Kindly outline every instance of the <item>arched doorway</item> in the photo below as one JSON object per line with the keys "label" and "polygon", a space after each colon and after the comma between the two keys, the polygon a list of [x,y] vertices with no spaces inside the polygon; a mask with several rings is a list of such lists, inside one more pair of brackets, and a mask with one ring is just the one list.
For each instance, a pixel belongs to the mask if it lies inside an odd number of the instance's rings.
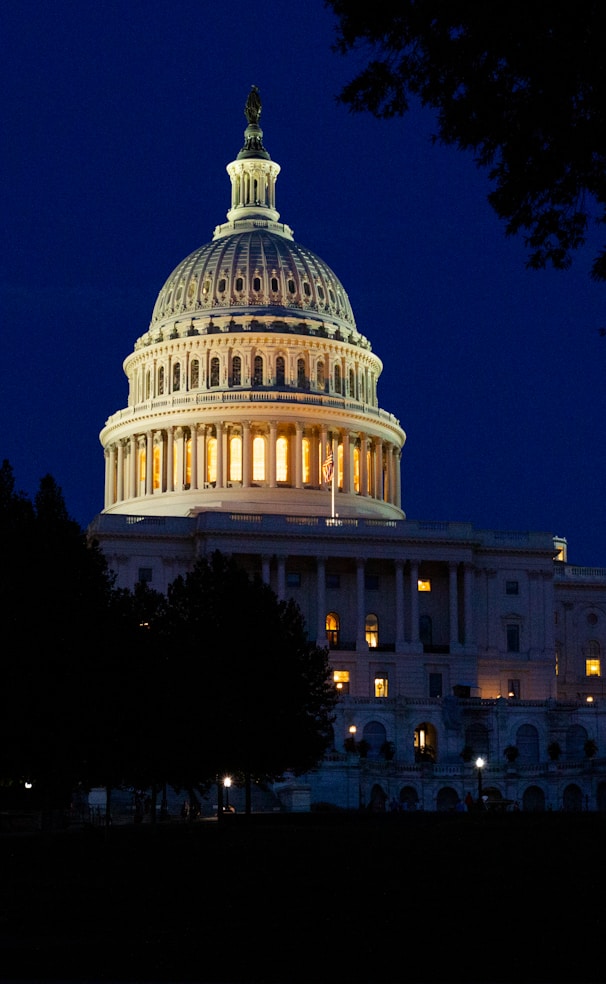
{"label": "arched doorway", "polygon": [[386,808],[387,795],[379,784],[375,784],[372,788],[370,796],[369,807],[370,812],[375,813],[384,813]]}
{"label": "arched doorway", "polygon": [[436,800],[436,807],[437,811],[446,811],[450,812],[454,811],[460,798],[455,790],[451,787],[443,787],[438,792]]}
{"label": "arched doorway", "polygon": [[531,812],[543,812],[545,809],[545,796],[543,790],[539,787],[535,785],[527,787],[523,795],[522,804],[524,811]]}
{"label": "arched doorway", "polygon": [[418,799],[418,794],[415,788],[411,786],[405,786],[401,788],[399,796],[399,801],[401,808],[405,811],[415,811],[418,807],[419,797]]}
{"label": "arched doorway", "polygon": [[563,810],[574,812],[579,812],[582,810],[583,800],[581,789],[575,784],[570,784],[564,789],[563,798]]}

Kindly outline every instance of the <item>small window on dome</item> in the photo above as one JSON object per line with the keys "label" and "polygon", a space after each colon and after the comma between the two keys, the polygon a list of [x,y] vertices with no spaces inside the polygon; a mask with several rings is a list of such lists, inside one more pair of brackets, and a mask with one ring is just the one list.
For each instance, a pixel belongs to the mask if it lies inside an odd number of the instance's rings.
{"label": "small window on dome", "polygon": [[258,277],[254,277],[253,280],[253,290],[258,293],[261,289],[261,279]]}
{"label": "small window on dome", "polygon": [[290,279],[288,281],[288,289],[291,294],[295,294],[296,292],[296,286],[294,280]]}
{"label": "small window on dome", "polygon": [[226,282],[225,278],[221,278],[218,283],[218,290],[220,293],[224,293],[226,289]]}
{"label": "small window on dome", "polygon": [[271,290],[274,292],[278,292],[279,287],[279,283],[277,278],[272,276],[271,281]]}
{"label": "small window on dome", "polygon": [[239,292],[243,290],[243,278],[241,277],[237,277],[239,278],[236,278],[235,286],[235,290]]}
{"label": "small window on dome", "polygon": [[202,293],[206,296],[210,291],[210,280],[206,279],[204,282]]}
{"label": "small window on dome", "polygon": [[311,296],[311,287],[309,283],[305,282],[303,286],[304,288],[304,292],[307,297]]}
{"label": "small window on dome", "polygon": [[320,285],[318,285],[317,288],[318,297],[323,301],[325,297],[324,288]]}
{"label": "small window on dome", "polygon": [[332,290],[330,288],[329,293],[330,300],[334,305],[335,301],[335,296]]}

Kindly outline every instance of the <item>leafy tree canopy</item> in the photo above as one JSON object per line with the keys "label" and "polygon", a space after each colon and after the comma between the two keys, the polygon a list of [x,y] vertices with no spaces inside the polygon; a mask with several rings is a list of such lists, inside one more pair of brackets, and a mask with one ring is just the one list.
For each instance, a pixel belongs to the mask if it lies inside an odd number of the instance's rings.
{"label": "leafy tree canopy", "polygon": [[298,774],[316,765],[330,740],[332,713],[336,697],[330,674],[327,651],[308,641],[302,614],[294,602],[280,602],[269,586],[217,551],[209,558],[200,558],[191,572],[175,580],[169,589],[165,612],[159,621],[160,649],[166,656],[164,700],[176,744],[172,754],[183,773],[178,783],[184,787],[222,773],[238,773],[259,778],[277,778],[288,770]]}
{"label": "leafy tree canopy", "polygon": [[[528,249],[528,267],[566,269],[571,265],[571,254],[586,241],[590,220],[606,222],[606,20],[601,3],[585,0],[572,4],[561,0],[490,0],[378,0],[370,6],[351,0],[324,0],[337,16],[335,51],[345,54],[354,50],[369,53],[366,67],[344,87],[338,98],[353,111],[367,110],[380,119],[405,115],[412,95],[437,113],[437,141],[473,152],[477,165],[487,169],[493,188],[487,199],[505,225],[507,235],[522,234]],[[594,280],[606,281],[606,247],[597,254],[590,272]]]}

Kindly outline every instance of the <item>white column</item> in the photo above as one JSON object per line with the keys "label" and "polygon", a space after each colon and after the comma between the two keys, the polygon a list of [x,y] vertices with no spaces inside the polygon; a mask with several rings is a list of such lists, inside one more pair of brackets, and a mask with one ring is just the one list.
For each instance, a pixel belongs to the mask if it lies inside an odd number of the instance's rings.
{"label": "white column", "polygon": [[116,494],[116,500],[121,503],[124,499],[124,443],[121,439],[118,443],[117,454],[117,471]]}
{"label": "white column", "polygon": [[224,474],[224,441],[223,426],[221,422],[217,422],[216,426],[217,454],[217,476],[216,485],[217,489],[225,487]]}
{"label": "white column", "polygon": [[153,431],[149,430],[146,435],[147,440],[146,453],[146,482],[145,495],[151,495],[153,491]]}
{"label": "white column", "polygon": [[137,479],[138,471],[137,465],[138,461],[137,440],[134,434],[130,436],[129,463],[129,497],[134,498],[138,493]]}
{"label": "white column", "polygon": [[316,595],[317,615],[316,642],[319,647],[325,647],[327,644],[326,629],[326,613],[325,586],[325,561],[323,557],[318,557],[316,563]]}
{"label": "white column", "polygon": [[404,649],[405,639],[404,608],[404,590],[403,561],[398,559],[395,563],[394,594],[394,603],[396,619],[396,629],[395,648],[396,652],[400,652]]}
{"label": "white column", "polygon": [[190,481],[191,489],[198,489],[198,426],[194,423],[191,427],[191,477]]}
{"label": "white column", "polygon": [[473,619],[472,594],[474,579],[474,572],[471,564],[467,563],[464,566],[464,614],[463,641],[466,646],[474,645],[475,637]]}
{"label": "white column", "polygon": [[356,563],[356,651],[363,652],[368,650],[368,645],[365,634],[366,624],[365,597],[365,562],[363,558],[357,558]]}
{"label": "white column", "polygon": [[449,565],[449,623],[450,645],[451,652],[455,650],[458,646],[458,602],[457,579],[457,564],[452,561]]}
{"label": "white column", "polygon": [[419,610],[418,587],[418,564],[415,560],[410,562],[410,592],[411,618],[410,641],[414,643],[420,643],[419,630]]}
{"label": "white column", "polygon": [[276,475],[276,452],[277,430],[277,423],[271,420],[269,430],[269,445],[268,449],[269,455],[269,470],[268,483],[270,488],[275,488],[277,484]]}
{"label": "white column", "polygon": [[167,434],[166,447],[166,491],[170,492],[174,490],[174,442],[175,436],[173,427],[167,427],[166,434]]}

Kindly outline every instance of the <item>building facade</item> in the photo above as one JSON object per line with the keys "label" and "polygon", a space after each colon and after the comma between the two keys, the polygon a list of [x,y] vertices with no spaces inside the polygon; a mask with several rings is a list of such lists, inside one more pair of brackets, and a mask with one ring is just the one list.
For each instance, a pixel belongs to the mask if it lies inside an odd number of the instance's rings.
{"label": "building facade", "polygon": [[232,188],[227,221],[217,226],[211,241],[181,261],[159,292],[148,328],[124,362],[129,403],[109,418],[100,435],[106,462],[104,510],[92,521],[88,534],[99,542],[120,585],[131,588],[141,580],[162,591],[198,557],[220,549],[263,577],[281,598],[294,597],[303,612],[310,637],[328,647],[339,699],[334,727],[334,745],[318,768],[301,780],[287,781],[277,789],[287,809],[324,804],[345,808],[453,809],[469,792],[492,803],[531,809],[606,809],[606,719],[602,679],[606,626],[606,570],[575,568],[567,562],[567,543],[549,533],[481,530],[464,523],[407,520],[401,505],[400,460],[406,437],[397,418],[379,406],[378,384],[383,365],[358,327],[344,286],[323,260],[298,243],[276,209],[276,182],[280,169],[264,148],[259,94],[254,86],[245,105],[244,146],[227,170]]}

